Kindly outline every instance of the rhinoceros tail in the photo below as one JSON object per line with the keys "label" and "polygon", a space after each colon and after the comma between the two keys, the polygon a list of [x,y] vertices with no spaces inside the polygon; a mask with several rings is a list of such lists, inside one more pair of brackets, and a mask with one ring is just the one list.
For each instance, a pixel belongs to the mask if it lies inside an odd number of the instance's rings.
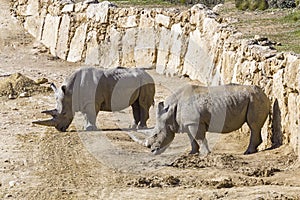
{"label": "rhinoceros tail", "polygon": [[140,90],[139,97],[139,104],[143,107],[148,110],[151,106],[154,106],[155,86],[154,80],[153,79],[148,73],[144,72],[143,71],[141,78]]}

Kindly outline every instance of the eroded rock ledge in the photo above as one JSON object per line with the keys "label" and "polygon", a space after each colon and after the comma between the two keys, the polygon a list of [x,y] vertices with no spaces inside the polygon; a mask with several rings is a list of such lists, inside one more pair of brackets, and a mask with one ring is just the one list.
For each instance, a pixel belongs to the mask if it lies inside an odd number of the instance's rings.
{"label": "eroded rock ledge", "polygon": [[300,98],[299,94],[300,74],[300,56],[292,53],[278,52],[269,46],[269,42],[264,42],[262,38],[258,37],[251,40],[239,39],[240,34],[226,23],[226,19],[223,19],[211,10],[200,4],[186,10],[181,10],[174,8],[120,8],[107,1],[96,3],[89,1],[74,4],[69,1],[41,0],[11,0],[14,12],[24,25],[25,29],[50,49],[52,55],[71,62],[84,62],[88,65],[100,66],[106,68],[118,66],[133,67],[154,67],[158,73],[172,76],[176,75],[180,76],[184,75],[197,80],[206,85],[215,85],[233,82],[236,83],[261,85],[269,96],[273,103],[272,114],[262,131],[264,143],[263,148],[282,143],[290,143],[300,157]]}

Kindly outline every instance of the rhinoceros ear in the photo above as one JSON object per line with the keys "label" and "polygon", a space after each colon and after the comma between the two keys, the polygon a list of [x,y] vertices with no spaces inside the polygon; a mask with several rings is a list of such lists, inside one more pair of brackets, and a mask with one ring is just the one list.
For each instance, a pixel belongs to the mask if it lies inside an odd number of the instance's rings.
{"label": "rhinoceros ear", "polygon": [[61,87],[61,91],[62,90],[65,95],[67,91],[66,85],[62,85]]}
{"label": "rhinoceros ear", "polygon": [[158,105],[158,113],[156,114],[161,115],[168,112],[169,108],[169,105],[165,107],[164,104],[164,102],[160,102]]}
{"label": "rhinoceros ear", "polygon": [[51,83],[50,86],[55,93],[57,92],[57,88],[54,83]]}
{"label": "rhinoceros ear", "polygon": [[161,112],[162,112],[162,111],[164,108],[164,102],[162,101],[163,102],[159,102],[158,107],[158,111]]}
{"label": "rhinoceros ear", "polygon": [[62,85],[61,88],[62,91],[64,95],[72,95],[72,91],[68,89],[66,85]]}

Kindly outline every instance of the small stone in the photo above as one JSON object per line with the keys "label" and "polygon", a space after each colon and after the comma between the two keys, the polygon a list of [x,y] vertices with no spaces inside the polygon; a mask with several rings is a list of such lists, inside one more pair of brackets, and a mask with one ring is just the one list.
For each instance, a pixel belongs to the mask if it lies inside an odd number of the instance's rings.
{"label": "small stone", "polygon": [[61,12],[63,13],[72,12],[73,12],[74,8],[74,4],[70,3],[67,3],[63,8]]}
{"label": "small stone", "polygon": [[12,94],[9,94],[8,98],[12,100],[12,99],[16,99],[16,96]]}
{"label": "small stone", "polygon": [[20,93],[19,97],[22,98],[30,97],[29,93],[27,92],[23,92],[21,93]]}
{"label": "small stone", "polygon": [[16,186],[17,182],[18,181],[10,181],[9,184],[10,187],[12,187]]}
{"label": "small stone", "polygon": [[48,79],[43,77],[44,78],[38,78],[35,82],[38,84],[43,84],[48,82]]}
{"label": "small stone", "polygon": [[100,2],[97,0],[86,0],[82,3],[87,4],[96,4]]}
{"label": "small stone", "polygon": [[5,198],[9,198],[14,197],[10,194],[6,194],[5,197]]}

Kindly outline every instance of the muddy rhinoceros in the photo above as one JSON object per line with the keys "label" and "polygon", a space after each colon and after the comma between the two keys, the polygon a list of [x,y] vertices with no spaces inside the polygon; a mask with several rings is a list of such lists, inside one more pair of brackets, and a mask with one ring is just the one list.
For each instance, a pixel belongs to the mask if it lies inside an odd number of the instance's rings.
{"label": "muddy rhinoceros", "polygon": [[35,124],[50,126],[54,126],[58,131],[66,131],[73,119],[75,112],[79,111],[83,113],[85,117],[85,130],[96,130],[96,118],[99,111],[118,111],[130,106],[132,107],[133,111],[134,122],[133,127],[146,127],[146,122],[149,117],[149,109],[154,103],[155,87],[153,79],[145,70],[137,68],[133,69],[118,67],[108,70],[104,70],[93,68],[81,68],[75,72],[58,88],[53,83],[51,86],[55,93],[56,103],[56,108],[52,110],[48,110],[41,112],[52,116],[52,119],[32,122]]}
{"label": "muddy rhinoceros", "polygon": [[191,85],[185,86],[166,99],[165,102],[159,102],[156,117],[156,125],[152,132],[151,136],[143,140],[137,138],[133,133],[129,133],[130,137],[137,142],[151,149],[153,154],[160,154],[168,147],[175,137],[175,133],[184,132],[188,134],[192,147],[191,154],[199,153],[199,144],[205,155],[210,152],[206,138],[206,132],[226,133],[234,131],[240,128],[246,122],[251,130],[250,142],[245,154],[250,154],[256,152],[258,146],[262,141],[261,134],[261,130],[269,113],[270,107],[270,102],[268,98],[258,86],[246,86],[234,84],[220,86],[206,87]]}

